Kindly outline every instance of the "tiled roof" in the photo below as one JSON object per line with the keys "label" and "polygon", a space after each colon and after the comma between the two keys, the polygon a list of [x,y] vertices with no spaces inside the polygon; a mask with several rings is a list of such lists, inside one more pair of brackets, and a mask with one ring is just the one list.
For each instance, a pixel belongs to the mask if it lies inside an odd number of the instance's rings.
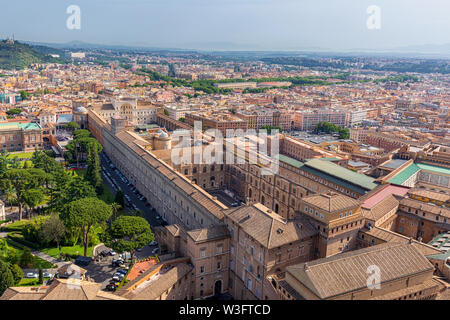
{"label": "tiled roof", "polygon": [[438,215],[440,215],[446,217],[450,217],[450,208],[448,208],[431,204],[426,203],[418,200],[407,198],[405,198],[400,201],[400,204],[409,207]]}
{"label": "tiled roof", "polygon": [[399,200],[395,198],[392,194],[390,194],[382,200],[380,201],[369,209],[368,210],[364,210],[364,212],[366,212],[365,216],[370,219],[377,221],[388,213],[395,209],[395,213],[399,205]]}
{"label": "tiled roof", "polygon": [[224,225],[219,225],[211,227],[193,230],[187,232],[187,233],[195,242],[199,242],[208,240],[224,238],[228,236],[229,234],[227,227]]}
{"label": "tiled roof", "polygon": [[433,270],[433,266],[420,252],[416,247],[408,243],[404,244],[396,243],[388,243],[379,245],[345,253],[335,255],[331,257],[312,261],[296,265],[287,267],[287,271],[295,278],[321,299],[329,298],[365,288],[367,287],[367,270],[369,266],[374,265],[380,267],[381,284],[395,279],[404,278],[420,273]]}
{"label": "tiled roof", "polygon": [[328,193],[326,194],[317,194],[309,196],[303,197],[302,201],[309,205],[314,206],[325,211],[330,212],[340,211],[356,207],[360,205],[359,201],[344,195],[337,193]]}
{"label": "tiled roof", "polygon": [[[360,232],[371,236],[389,243],[408,243],[410,240],[410,238],[392,231],[377,227],[373,227],[372,229],[362,229]],[[438,254],[442,253],[442,251],[427,244],[416,240],[411,238],[412,243],[422,254],[426,256],[434,254]]]}
{"label": "tiled roof", "polygon": [[268,211],[269,209],[260,204],[254,204],[256,205],[243,207],[227,211],[225,214],[242,228],[244,232],[268,249],[276,248],[285,244],[305,239],[316,234],[318,232],[311,225],[299,217],[298,220],[287,222],[278,215]]}

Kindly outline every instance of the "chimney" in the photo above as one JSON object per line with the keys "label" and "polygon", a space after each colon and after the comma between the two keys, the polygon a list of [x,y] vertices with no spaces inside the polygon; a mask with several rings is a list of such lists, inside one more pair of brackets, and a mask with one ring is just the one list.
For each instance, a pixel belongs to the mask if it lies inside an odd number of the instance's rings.
{"label": "chimney", "polygon": [[304,265],[304,270],[306,271],[310,271],[309,265],[306,263]]}

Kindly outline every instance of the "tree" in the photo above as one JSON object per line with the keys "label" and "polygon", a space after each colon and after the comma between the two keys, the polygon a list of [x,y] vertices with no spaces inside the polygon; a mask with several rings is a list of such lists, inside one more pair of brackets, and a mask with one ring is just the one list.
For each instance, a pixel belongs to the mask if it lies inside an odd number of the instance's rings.
{"label": "tree", "polygon": [[59,197],[58,196],[57,208],[60,209],[66,204],[70,202],[84,198],[91,197],[96,197],[96,192],[92,185],[81,177],[77,176],[71,178],[66,175],[70,179],[68,183],[64,186]]}
{"label": "tree", "polygon": [[23,196],[24,203],[30,208],[30,214],[29,219],[31,216],[31,214],[35,207],[36,207],[41,203],[43,202],[44,198],[44,193],[42,189],[43,188],[35,188],[27,191]]}
{"label": "tree", "polygon": [[115,197],[114,202],[118,204],[119,206],[124,207],[125,202],[124,200],[124,196],[122,190],[119,188],[115,195]]}
{"label": "tree", "polygon": [[10,270],[12,274],[14,279],[14,283],[15,285],[19,284],[19,283],[22,279],[24,275],[23,271],[22,270],[19,265],[15,264],[10,264]]}
{"label": "tree", "polygon": [[20,92],[19,90],[20,97],[21,95],[22,100],[26,100],[30,95],[30,93],[26,92],[28,91],[22,90]]}
{"label": "tree", "polygon": [[3,190],[4,197],[4,201],[5,199],[12,209],[13,204],[17,201],[17,198],[15,190],[11,188],[9,188],[4,191]]}
{"label": "tree", "polygon": [[23,268],[32,268],[34,264],[34,258],[32,254],[30,249],[28,247],[24,247],[24,249],[22,254],[20,257],[19,265]]}
{"label": "tree", "polygon": [[116,252],[130,252],[132,260],[134,254],[137,249],[141,248],[154,240],[154,236],[152,232],[149,224],[144,218],[135,216],[121,216],[116,220],[115,220],[107,230],[103,233],[101,238],[106,246],[113,248]]}
{"label": "tree", "polygon": [[79,129],[81,130],[76,130],[73,135],[73,139],[78,139],[82,138],[91,137],[91,134],[89,130],[85,129]]}
{"label": "tree", "polygon": [[18,115],[23,111],[19,108],[13,108],[6,111],[7,116],[8,115]]}
{"label": "tree", "polygon": [[14,286],[15,282],[14,277],[7,263],[1,260],[0,261],[0,296],[4,293],[7,288]]}
{"label": "tree", "polygon": [[170,116],[170,114],[168,110],[164,109],[164,113],[166,116]]}
{"label": "tree", "polygon": [[60,219],[58,214],[52,214],[43,224],[40,229],[39,232],[40,237],[46,242],[49,243],[53,242],[56,243],[60,254],[61,252],[60,243],[64,236],[66,232],[66,228],[62,220]]}
{"label": "tree", "polygon": [[[113,221],[116,220],[118,211],[123,207],[119,204],[120,203],[114,202],[111,204],[111,208],[113,213],[112,219]],[[117,196],[117,193],[116,194]]]}
{"label": "tree", "polygon": [[183,117],[181,117],[177,120],[184,123],[185,122],[185,118]]}
{"label": "tree", "polygon": [[89,147],[88,152],[87,163],[88,165],[85,177],[97,191],[100,195],[100,190],[102,186],[102,182],[100,165],[99,156],[97,151],[95,145],[91,144]]}
{"label": "tree", "polygon": [[43,276],[43,272],[42,268],[39,268],[39,284],[43,284],[43,279],[44,281]]}
{"label": "tree", "polygon": [[5,150],[1,150],[0,153],[0,177],[4,175],[8,168],[9,163],[10,165],[11,160],[9,157],[9,152]]}
{"label": "tree", "polygon": [[72,121],[64,125],[64,128],[69,130],[73,132],[74,131],[79,128],[79,126],[76,122]]}
{"label": "tree", "polygon": [[25,203],[25,199],[24,197],[30,189],[36,188],[42,185],[46,177],[46,173],[42,170],[33,168],[31,169],[11,169],[6,172],[1,182],[3,189],[12,188],[15,192],[19,208],[19,220],[22,220],[23,206]]}
{"label": "tree", "polygon": [[83,236],[84,256],[87,256],[87,252],[89,240],[89,232],[93,226],[104,222],[111,217],[112,213],[111,207],[101,200],[93,197],[84,198],[71,202],[64,206],[60,217],[64,222],[65,226],[70,228],[72,227],[80,229]]}

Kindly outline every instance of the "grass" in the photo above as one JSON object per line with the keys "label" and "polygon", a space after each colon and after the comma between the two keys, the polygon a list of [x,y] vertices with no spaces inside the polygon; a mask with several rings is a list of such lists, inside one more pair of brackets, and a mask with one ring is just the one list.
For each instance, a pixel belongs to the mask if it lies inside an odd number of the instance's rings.
{"label": "grass", "polygon": [[[19,283],[17,286],[22,287],[36,287],[41,286],[44,285],[39,283],[39,279],[35,279],[23,278]],[[44,280],[48,280],[50,278],[44,278]]]}
{"label": "grass", "polygon": [[34,152],[21,152],[19,153],[10,153],[8,156],[8,158],[12,158],[16,157],[24,159],[31,159]]}
{"label": "grass", "polygon": [[[36,256],[34,256],[34,263],[32,269],[46,269],[55,268],[56,266],[47,261],[44,260]],[[8,246],[13,247],[15,250],[15,254],[19,256],[21,256],[23,252],[23,247],[19,244],[8,239],[7,238],[7,242]]]}
{"label": "grass", "polygon": [[110,204],[114,202],[115,198],[115,196],[110,190],[105,183],[102,183],[103,192],[102,193],[99,197],[99,198],[108,204]]}
{"label": "grass", "polygon": [[[61,253],[67,254],[70,255],[83,255],[84,253],[84,247],[81,245],[77,245],[73,246],[62,246],[61,249]],[[56,246],[51,248],[44,248],[40,249],[40,251],[49,255],[55,258],[59,258],[60,254],[59,255],[59,250]],[[87,255],[91,257],[92,257],[93,251],[93,247],[88,247]]]}

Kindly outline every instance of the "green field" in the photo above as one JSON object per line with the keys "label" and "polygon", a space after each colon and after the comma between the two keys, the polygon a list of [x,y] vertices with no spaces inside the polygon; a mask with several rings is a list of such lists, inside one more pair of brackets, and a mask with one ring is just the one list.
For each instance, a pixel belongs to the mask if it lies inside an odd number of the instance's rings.
{"label": "green field", "polygon": [[[76,245],[74,246],[62,246],[61,249],[61,253],[72,255],[83,255],[84,253],[84,247],[81,245]],[[52,248],[46,248],[40,249],[40,251],[49,255],[55,258],[59,258],[59,249],[56,247]],[[88,247],[88,250],[87,254],[88,256],[92,256],[93,251],[93,247]]]}
{"label": "green field", "polygon": [[8,156],[8,158],[12,158],[17,157],[20,159],[31,159],[33,155],[33,152],[22,152],[18,153],[10,153]]}

